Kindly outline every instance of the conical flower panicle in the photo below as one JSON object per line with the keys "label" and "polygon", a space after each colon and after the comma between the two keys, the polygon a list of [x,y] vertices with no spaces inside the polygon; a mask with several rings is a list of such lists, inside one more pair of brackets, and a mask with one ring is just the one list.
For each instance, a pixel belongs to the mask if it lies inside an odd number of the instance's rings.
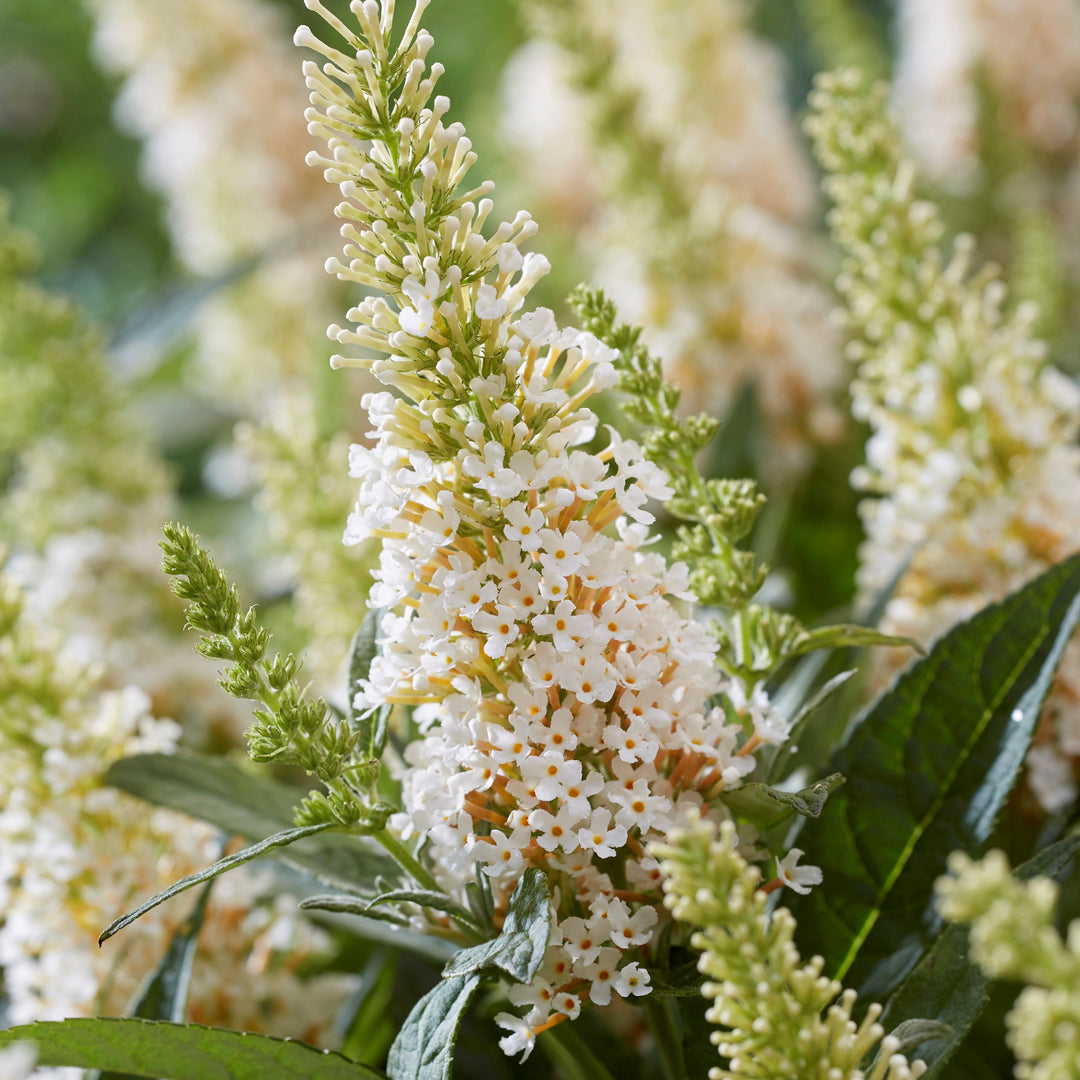
{"label": "conical flower panicle", "polygon": [[346,530],[346,544],[378,536],[384,544],[370,603],[384,609],[381,650],[357,696],[357,706],[410,705],[423,735],[406,748],[402,810],[391,823],[405,837],[419,835],[436,880],[458,897],[482,870],[499,913],[527,865],[544,868],[553,886],[556,921],[545,964],[531,986],[513,987],[510,1000],[529,1011],[523,1019],[502,1013],[505,1051],[528,1050],[537,1031],[577,1015],[585,999],[600,1004],[649,991],[643,960],[661,909],[658,866],[643,848],[691,806],[708,812],[715,795],[753,769],[753,758],[738,751],[742,728],[709,700],[727,686],[715,668],[715,645],[686,612],[686,569],[648,551],[651,500],[670,496],[665,475],[614,431],[600,454],[581,450],[598,433],[589,398],[615,382],[614,352],[589,333],[559,328],[547,309],[525,311],[526,296],[549,264],[518,248],[536,229],[525,213],[482,232],[493,209],[488,182],[459,193],[475,157],[461,124],[443,125],[450,103],[433,92],[442,67],[425,63],[433,41],[418,25],[425,3],[419,2],[398,45],[391,47],[392,3],[355,2],[356,30],[307,0],[344,39],[346,52],[322,43],[305,27],[296,40],[324,54],[326,64],[305,63],[313,104],[308,120],[328,142],[329,155],[311,158],[342,191],[344,257],[327,263],[339,277],[382,290],[348,312],[352,328],[330,327],[331,336],[368,354],[334,359],[338,366],[363,366],[394,391],[367,395],[373,447],[353,446],[349,465],[361,488]]}

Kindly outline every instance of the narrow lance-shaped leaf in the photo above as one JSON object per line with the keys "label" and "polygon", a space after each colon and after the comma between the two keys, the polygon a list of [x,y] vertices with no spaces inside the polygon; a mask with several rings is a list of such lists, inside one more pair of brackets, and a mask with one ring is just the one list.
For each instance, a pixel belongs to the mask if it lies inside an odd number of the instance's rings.
{"label": "narrow lance-shaped leaf", "polygon": [[[919,1020],[937,1021],[948,1026],[949,1032],[924,1033],[924,1037],[910,1047],[912,1055],[922,1060],[929,1067],[924,1080],[938,1077],[987,1005],[990,981],[978,966],[971,962],[969,951],[970,928],[962,924],[950,924],[940,933],[933,946],[888,1001],[880,1021],[888,1032]],[[1057,876],[1080,850],[1080,835],[1073,835],[1049,846],[1014,871],[1016,877],[1024,881],[1037,876]]]}
{"label": "narrow lance-shaped leaf", "polygon": [[788,900],[797,921],[801,952],[828,957],[827,973],[846,980],[871,997],[885,997],[916,964],[940,924],[933,907],[933,884],[953,849],[976,854],[988,838],[997,815],[1015,781],[1056,667],[1080,616],[1080,555],[1051,569],[999,604],[992,605],[948,633],[874,704],[830,763],[830,770],[843,773],[848,781],[831,799],[826,813],[799,837],[808,862],[822,867],[828,886]]}
{"label": "narrow lance-shaped leaf", "polygon": [[376,909],[371,909],[367,898],[343,894],[309,896],[300,901],[299,907],[306,910],[320,910],[340,914],[355,915],[386,922],[401,927],[407,927],[410,921],[403,915],[395,911],[387,911]]}
{"label": "narrow lance-shaped leaf", "polygon": [[[203,924],[213,884],[212,880],[201,890],[191,912],[176,930],[165,955],[144,989],[131,1012],[133,1017],[178,1023],[183,1022],[199,933]],[[100,1080],[108,1080],[104,1074]]]}
{"label": "narrow lance-shaped leaf", "polygon": [[[855,673],[855,669],[849,669],[834,676],[822,685],[798,710],[792,719],[788,739],[790,746],[780,744],[764,747],[758,753],[760,774],[766,783],[774,783],[785,771],[783,763],[785,756],[797,747],[800,736],[817,711],[833,699],[835,694],[844,687]],[[782,710],[782,705],[776,707]]]}
{"label": "narrow lance-shaped leaf", "polygon": [[[145,984],[130,1011],[131,1017],[180,1023],[184,1020],[192,967],[197,947],[198,936],[203,924],[209,898],[213,885],[212,880],[202,889],[192,910],[176,930],[162,960]],[[86,1080],[131,1080],[131,1074],[107,1071],[87,1073]]]}
{"label": "narrow lance-shaped leaf", "polygon": [[831,649],[845,647],[886,646],[909,647],[922,654],[924,651],[919,643],[910,638],[887,634],[870,627],[853,624],[837,624],[803,631],[790,649],[790,655],[798,655],[820,649]]}
{"label": "narrow lance-shaped leaf", "polygon": [[182,878],[132,911],[113,921],[99,936],[99,945],[140,917],[179,893],[216,877],[265,854],[307,837],[334,827],[334,823],[320,823],[280,832],[217,862],[211,866]]}
{"label": "narrow lance-shaped leaf", "polygon": [[[228,834],[241,836],[250,842],[292,828],[298,790],[221,758],[185,752],[170,754],[142,754],[122,759],[111,766],[105,777],[107,783],[158,806],[164,806],[204,820]],[[396,873],[396,866],[374,840],[332,832],[309,837],[282,851],[281,859],[335,888],[369,891],[379,875]]]}
{"label": "narrow lance-shaped leaf", "polygon": [[348,1080],[380,1080],[382,1073],[346,1059],[339,1054],[307,1046],[299,1042],[250,1033],[138,1019],[79,1019],[30,1024],[0,1031],[0,1049],[20,1041],[31,1041],[37,1048],[39,1065],[50,1067],[99,1068],[152,1080]]}

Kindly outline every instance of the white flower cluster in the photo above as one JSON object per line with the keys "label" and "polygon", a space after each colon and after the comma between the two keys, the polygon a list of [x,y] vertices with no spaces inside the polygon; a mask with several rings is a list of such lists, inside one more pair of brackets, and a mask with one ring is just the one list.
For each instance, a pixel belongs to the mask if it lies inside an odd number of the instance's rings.
{"label": "white flower cluster", "polygon": [[[837,203],[829,222],[847,256],[838,281],[855,338],[847,349],[859,366],[851,387],[853,412],[871,428],[864,465],[853,472],[853,485],[872,496],[859,505],[867,536],[860,552],[859,585],[868,598],[880,594],[910,559],[885,613],[883,630],[927,642],[992,601],[999,599],[1080,546],[1080,391],[1072,380],[1046,362],[1044,345],[1032,335],[1033,306],[1007,311],[1005,284],[991,272],[971,273],[972,241],[961,236],[947,261],[936,246],[945,228],[936,206],[914,197],[915,167],[901,152],[897,132],[882,111],[885,87],[867,90],[852,72],[826,78],[812,100],[821,113],[811,124],[828,176],[825,187]],[[1078,793],[1071,765],[1061,756],[1080,757],[1080,642],[1068,646],[1030,761],[1029,779],[1042,804],[1051,811],[1063,809]]]}
{"label": "white flower cluster", "polygon": [[240,729],[240,709],[217,690],[212,670],[190,650],[176,647],[183,613],[159,569],[160,522],[175,512],[168,469],[143,429],[129,398],[102,351],[97,332],[70,302],[46,292],[29,278],[30,262],[18,252],[35,246],[0,214],[0,400],[12,405],[3,451],[12,471],[0,494],[0,531],[11,548],[3,556],[7,572],[24,588],[27,613],[40,625],[62,633],[66,651],[76,664],[102,667],[103,682],[114,688],[133,682],[152,696],[156,713],[180,719],[197,738],[208,727]]}
{"label": "white flower cluster", "polygon": [[984,79],[995,99],[994,120],[1012,136],[1047,154],[1068,150],[1080,131],[1080,9],[1070,0],[902,0],[899,6],[900,53],[896,75],[895,98],[907,138],[929,176],[957,183],[971,183],[979,169],[980,81]]}
{"label": "white flower cluster", "polygon": [[[528,291],[548,268],[547,259],[518,248],[536,229],[524,213],[485,236],[480,230],[493,208],[486,183],[461,196],[455,189],[475,158],[461,124],[442,124],[450,102],[431,95],[442,66],[424,63],[433,39],[419,27],[420,1],[396,50],[390,48],[393,4],[354,3],[359,33],[307,0],[346,39],[351,55],[324,44],[303,26],[295,40],[327,57],[323,68],[307,62],[312,129],[327,138],[332,157],[312,158],[341,189],[346,259],[327,263],[342,278],[376,286],[387,295],[364,301],[348,313],[356,329],[329,328],[334,339],[383,355],[335,358],[336,365],[365,367],[398,392],[366,395],[374,447],[353,446],[350,469],[361,489],[344,537],[349,544],[377,536],[384,543],[370,603],[383,609],[381,648],[355,700],[361,709],[391,703],[411,706],[422,735],[406,747],[402,810],[391,827],[422,840],[437,881],[461,899],[470,880],[486,881],[499,914],[527,865],[542,867],[553,884],[556,923],[544,966],[533,984],[510,991],[525,1018],[501,1014],[507,1053],[529,1049],[537,1031],[577,1015],[583,1003],[647,993],[650,978],[641,963],[660,909],[659,870],[642,846],[691,806],[724,818],[716,796],[755,767],[736,707],[753,717],[758,743],[787,737],[762,695],[744,701],[715,670],[715,645],[676,601],[689,601],[685,569],[645,550],[652,516],[644,504],[669,495],[665,475],[613,431],[601,453],[583,451],[598,429],[587,399],[615,382],[614,354],[589,333],[560,329],[546,308],[522,313]],[[789,855],[785,881],[804,889],[818,877],[811,869],[796,871]],[[730,715],[712,696],[735,692]]]}
{"label": "white flower cluster", "polygon": [[830,400],[842,377],[838,337],[829,320],[830,299],[814,280],[810,231],[816,211],[813,178],[785,102],[779,57],[747,28],[744,6],[736,0],[583,0],[533,0],[537,32],[557,39],[532,41],[510,62],[504,82],[504,132],[524,163],[528,189],[545,202],[546,218],[567,220],[594,276],[630,320],[648,327],[650,346],[687,390],[714,410],[724,410],[744,382],[753,379],[770,432],[771,465],[787,478],[806,464],[808,443],[836,437],[843,421]]}
{"label": "white flower cluster", "polygon": [[[106,692],[27,622],[18,590],[10,579],[0,579],[0,755],[4,763],[0,780],[0,956],[9,1020],[14,1024],[79,1015],[120,1015],[164,954],[171,937],[190,909],[190,896],[157,908],[126,931],[122,942],[99,950],[96,935],[115,917],[183,875],[210,864],[220,853],[213,828],[169,811],[154,810],[102,782],[107,767],[121,757],[144,752],[172,752],[180,730],[175,723],[152,716],[146,694],[133,686]],[[348,980],[325,976],[303,981],[294,972],[300,961],[325,947],[323,937],[295,918],[289,897],[270,907],[258,902],[269,883],[261,874],[239,871],[216,883],[200,938],[187,1011],[192,1020],[326,1041],[335,1012],[348,989]]]}

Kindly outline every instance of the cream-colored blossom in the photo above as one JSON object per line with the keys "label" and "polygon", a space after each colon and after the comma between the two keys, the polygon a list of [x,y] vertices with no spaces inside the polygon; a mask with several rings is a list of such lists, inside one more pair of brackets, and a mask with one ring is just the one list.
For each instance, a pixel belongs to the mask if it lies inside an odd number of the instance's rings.
{"label": "cream-colored blossom", "polygon": [[379,653],[355,698],[358,708],[411,705],[421,734],[404,751],[401,810],[390,825],[405,840],[419,839],[433,879],[464,903],[471,882],[490,890],[498,913],[528,866],[542,867],[558,886],[550,947],[534,982],[508,991],[523,1017],[501,1014],[505,1052],[528,1051],[536,1034],[577,1015],[582,1006],[647,993],[650,976],[639,961],[660,920],[656,866],[644,853],[643,841],[663,834],[675,815],[736,784],[756,765],[741,728],[708,698],[731,687],[715,667],[716,645],[674,599],[690,601],[685,568],[649,551],[650,500],[670,497],[665,474],[615,432],[598,455],[581,449],[598,431],[589,400],[614,384],[616,353],[590,333],[559,328],[550,309],[527,310],[528,293],[549,267],[545,257],[520,248],[537,230],[526,213],[485,229],[494,208],[487,181],[470,188],[464,179],[476,158],[461,123],[443,124],[451,103],[433,92],[443,67],[425,60],[434,42],[418,24],[426,3],[418,0],[402,38],[392,36],[393,4],[354,3],[355,24],[342,24],[316,0],[307,0],[345,42],[339,50],[301,26],[295,40],[326,58],[304,66],[312,93],[311,128],[327,140],[328,154],[310,158],[341,191],[345,255],[327,264],[341,279],[379,289],[328,331],[350,354],[334,357],[335,366],[366,368],[393,391],[366,395],[372,446],[353,445],[349,463],[360,490],[344,534],[347,544],[380,537],[383,548],[369,603],[383,611]]}
{"label": "cream-colored blossom", "polygon": [[[871,427],[865,461],[851,476],[855,487],[870,496],[859,506],[867,537],[860,551],[859,586],[868,599],[882,592],[909,561],[884,614],[883,630],[928,642],[987,603],[1001,598],[1080,546],[1080,390],[1045,358],[1045,348],[1031,329],[1037,313],[1032,304],[1007,306],[1007,289],[992,266],[974,271],[972,238],[961,236],[948,252],[940,248],[945,224],[936,205],[918,196],[915,166],[902,150],[897,129],[885,109],[886,87],[867,88],[857,73],[843,72],[821,78],[812,99],[815,115],[808,124],[827,175],[824,187],[835,204],[828,223],[844,255],[838,280],[850,336],[848,355],[858,365],[851,387],[853,412]],[[1080,748],[1080,649],[1075,641],[1067,648],[1037,739],[1073,757]],[[1030,776],[1037,795],[1048,809],[1059,810],[1077,795],[1071,768],[1048,769],[1041,760]]]}
{"label": "cream-colored blossom", "polygon": [[66,649],[75,662],[100,666],[107,684],[120,687],[134,680],[153,697],[155,709],[191,724],[194,737],[208,726],[237,727],[238,710],[219,693],[205,664],[178,643],[183,614],[159,570],[159,522],[174,512],[171,478],[156,446],[141,427],[130,394],[111,369],[98,332],[71,302],[43,291],[29,276],[36,258],[30,237],[8,225],[5,206],[0,208],[0,414],[0,462],[7,476],[0,498],[0,521],[8,545],[8,571],[25,588],[27,613],[40,623],[63,631]]}
{"label": "cream-colored blossom", "polygon": [[841,421],[830,400],[840,377],[839,343],[829,320],[829,297],[815,282],[810,228],[816,212],[812,178],[784,99],[779,55],[750,32],[741,5],[733,0],[685,3],[596,0],[573,4],[539,0],[533,4],[536,30],[559,43],[531,42],[509,66],[505,80],[505,133],[525,162],[530,185],[552,217],[561,209],[591,270],[628,318],[647,327],[651,345],[690,394],[722,412],[744,381],[754,380],[769,428],[771,464],[786,478],[807,463],[807,442],[836,437]]}
{"label": "cream-colored blossom", "polygon": [[994,112],[990,121],[1016,139],[1044,153],[1071,152],[1080,131],[1080,11],[1071,0],[903,0],[899,6],[900,38],[895,97],[905,134],[921,164],[933,178],[971,183],[980,168],[981,78],[989,89]]}
{"label": "cream-colored blossom", "polygon": [[[148,697],[133,685],[110,691],[99,686],[93,674],[72,661],[61,636],[51,636],[28,620],[19,588],[7,577],[0,578],[0,804],[0,954],[9,1020],[16,1024],[68,1016],[122,1015],[166,951],[171,937],[191,908],[190,896],[174,900],[142,917],[118,939],[99,949],[96,936],[111,920],[184,875],[206,866],[221,854],[215,829],[169,811],[154,809],[103,783],[106,768],[121,757],[143,752],[172,752],[179,734],[178,725],[152,715]],[[215,882],[193,971],[188,1011],[191,1020],[320,1041],[329,1040],[333,1016],[349,984],[336,976],[301,981],[295,968],[327,945],[322,935],[296,919],[287,899],[266,905],[259,899],[272,889],[267,873],[243,870]]]}

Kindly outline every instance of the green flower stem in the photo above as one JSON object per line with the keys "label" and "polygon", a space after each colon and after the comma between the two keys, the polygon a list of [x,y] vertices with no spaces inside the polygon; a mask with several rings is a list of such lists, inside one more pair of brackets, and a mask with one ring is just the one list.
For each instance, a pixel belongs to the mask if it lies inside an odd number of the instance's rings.
{"label": "green flower stem", "polygon": [[648,1024],[660,1056],[664,1080],[686,1080],[686,1070],[683,1053],[681,1031],[674,997],[669,996],[659,997],[651,995],[646,999],[644,1007]]}
{"label": "green flower stem", "polygon": [[444,891],[432,875],[409,853],[404,844],[387,830],[382,830],[372,834],[404,871],[410,875],[422,888],[439,892]]}

